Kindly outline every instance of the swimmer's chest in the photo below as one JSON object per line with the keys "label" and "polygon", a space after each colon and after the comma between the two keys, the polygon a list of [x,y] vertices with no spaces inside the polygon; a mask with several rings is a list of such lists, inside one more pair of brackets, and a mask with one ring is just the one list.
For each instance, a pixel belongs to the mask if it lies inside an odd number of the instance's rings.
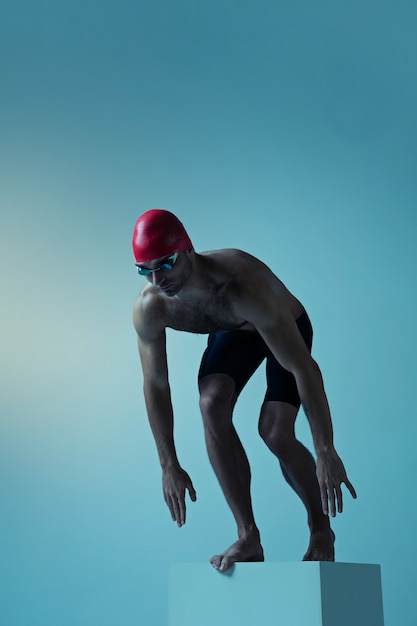
{"label": "swimmer's chest", "polygon": [[166,303],[167,326],[176,330],[202,334],[234,330],[243,325],[245,321],[234,316],[230,304],[227,299],[220,294],[215,294],[208,298],[192,302],[184,301],[177,297],[171,298]]}

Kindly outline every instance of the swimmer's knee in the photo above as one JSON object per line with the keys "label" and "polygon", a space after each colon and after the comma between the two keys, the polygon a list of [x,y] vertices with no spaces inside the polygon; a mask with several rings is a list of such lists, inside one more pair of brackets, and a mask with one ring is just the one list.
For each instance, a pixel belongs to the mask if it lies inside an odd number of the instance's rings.
{"label": "swimmer's knee", "polygon": [[258,424],[258,431],[261,437],[270,450],[279,457],[284,456],[296,441],[295,436],[294,424],[298,409],[291,405],[279,402],[273,402],[264,404]]}
{"label": "swimmer's knee", "polygon": [[205,426],[209,424],[214,425],[220,423],[224,423],[226,417],[230,419],[236,398],[234,381],[229,376],[221,374],[214,374],[206,376],[199,381],[200,399],[200,408]]}
{"label": "swimmer's knee", "polygon": [[211,374],[199,380],[200,394],[200,409],[203,420],[204,428],[206,435],[217,437],[222,437],[229,431],[232,423],[232,417],[233,407],[236,401],[235,385],[233,381],[230,377],[223,374]]}
{"label": "swimmer's knee", "polygon": [[268,430],[260,426],[259,431],[260,435],[264,442],[273,454],[274,454],[281,460],[285,460],[290,453],[296,440],[294,433],[285,429],[281,429],[275,428]]}

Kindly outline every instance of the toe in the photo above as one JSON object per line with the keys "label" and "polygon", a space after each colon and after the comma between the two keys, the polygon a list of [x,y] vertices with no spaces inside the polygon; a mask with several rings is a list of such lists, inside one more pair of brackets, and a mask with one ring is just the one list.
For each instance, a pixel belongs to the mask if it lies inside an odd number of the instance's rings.
{"label": "toe", "polygon": [[220,568],[222,560],[222,556],[220,555],[214,555],[216,556],[211,557],[210,562],[213,567],[218,570]]}
{"label": "toe", "polygon": [[233,560],[227,557],[223,557],[223,558],[220,565],[219,571],[224,572],[228,571],[232,566],[234,562]]}

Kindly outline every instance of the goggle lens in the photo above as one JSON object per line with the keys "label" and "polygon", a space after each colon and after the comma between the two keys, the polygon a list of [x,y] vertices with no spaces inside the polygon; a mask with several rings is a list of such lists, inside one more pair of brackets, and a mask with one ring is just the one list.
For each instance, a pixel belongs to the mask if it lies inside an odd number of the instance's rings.
{"label": "goggle lens", "polygon": [[174,254],[168,257],[158,266],[152,269],[143,267],[140,265],[136,265],[138,274],[143,276],[147,276],[154,272],[161,270],[172,270],[178,256],[178,253],[174,253]]}

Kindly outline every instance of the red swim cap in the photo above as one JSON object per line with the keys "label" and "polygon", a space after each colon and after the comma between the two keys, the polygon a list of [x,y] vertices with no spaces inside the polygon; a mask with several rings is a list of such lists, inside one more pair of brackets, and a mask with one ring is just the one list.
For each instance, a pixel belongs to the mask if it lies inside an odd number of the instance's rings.
{"label": "red swim cap", "polygon": [[175,215],[168,211],[160,209],[152,209],[141,215],[136,222],[133,235],[132,244],[134,255],[137,263],[144,263],[180,252],[184,251],[193,247],[187,233],[182,224]]}

